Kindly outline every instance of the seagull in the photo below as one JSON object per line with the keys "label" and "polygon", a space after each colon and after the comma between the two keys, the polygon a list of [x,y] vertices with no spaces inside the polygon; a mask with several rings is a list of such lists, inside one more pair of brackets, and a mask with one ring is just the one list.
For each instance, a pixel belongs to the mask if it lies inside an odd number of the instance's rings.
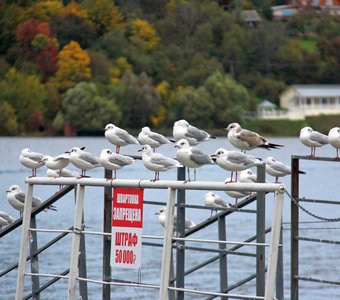
{"label": "seagull", "polygon": [[240,172],[239,181],[242,183],[256,183],[257,181],[257,175],[253,173],[251,169],[247,169]]}
{"label": "seagull", "polygon": [[[250,195],[251,193],[247,191],[224,191],[227,195],[235,199],[235,203],[234,206],[237,206],[238,199],[243,198]],[[231,182],[231,178],[227,178],[225,181],[225,183],[227,183]]]}
{"label": "seagull", "polygon": [[336,150],[336,157],[333,159],[339,160],[340,158],[338,154],[338,151],[340,147],[340,129],[339,127],[335,127],[331,129],[330,130],[328,134],[328,138],[329,142]]}
{"label": "seagull", "polygon": [[[166,220],[166,208],[164,207],[160,209],[159,212],[156,212],[155,215],[158,215],[158,218],[161,225],[165,228]],[[196,225],[192,220],[185,218],[185,229],[189,229],[195,227]],[[173,224],[174,230],[176,230],[177,224],[177,217],[178,216],[174,215]]]}
{"label": "seagull", "polygon": [[42,161],[46,166],[49,169],[54,170],[58,170],[60,171],[66,167],[69,163],[69,155],[68,153],[64,153],[54,157],[50,156],[47,155],[43,157]]}
{"label": "seagull", "polygon": [[[22,215],[24,208],[26,195],[18,185],[14,184],[15,185],[11,185],[7,191],[7,198],[9,202],[12,206],[14,208],[20,212],[20,216]],[[32,203],[32,208],[35,208],[39,206],[42,202],[40,198],[34,197],[33,196]],[[50,205],[47,209],[56,211],[56,208],[52,205]]]}
{"label": "seagull", "polygon": [[67,151],[66,152],[66,153],[70,153],[69,158],[70,162],[76,167],[82,170],[80,177],[86,177],[86,171],[101,166],[99,159],[92,154],[88,152],[82,150],[82,149],[78,147],[74,147]]}
{"label": "seagull", "polygon": [[[292,174],[291,173],[291,167],[281,162],[276,160],[274,157],[270,156],[265,159],[266,166],[265,168],[267,173],[272,176],[276,178],[275,183],[278,183],[278,177],[281,177]],[[306,172],[302,171],[299,170],[299,174],[306,174]]]}
{"label": "seagull", "polygon": [[311,148],[311,157],[315,157],[316,149],[316,147],[320,147],[325,145],[329,143],[328,138],[328,136],[321,133],[317,131],[315,131],[310,127],[305,127],[301,129],[300,134],[300,139],[302,143],[306,146]]}
{"label": "seagull", "polygon": [[191,181],[190,177],[189,168],[194,168],[195,172],[195,180],[196,178],[196,168],[198,168],[204,165],[208,164],[212,164],[214,163],[211,157],[208,155],[204,153],[199,149],[193,146],[190,146],[189,141],[185,139],[181,139],[176,143],[175,148],[177,148],[176,155],[177,160],[184,166],[188,168],[188,180]]}
{"label": "seagull", "polygon": [[127,131],[118,127],[111,123],[109,125],[108,123],[104,129],[105,131],[105,136],[108,141],[115,145],[116,145],[116,153],[120,153],[120,148],[121,146],[125,146],[131,144],[139,144],[138,140],[127,132]]}
{"label": "seagull", "polygon": [[4,211],[0,211],[0,229],[1,231],[2,227],[10,224],[14,222],[15,220],[15,218],[9,215],[5,212]]}
{"label": "seagull", "polygon": [[148,145],[152,148],[154,149],[159,147],[164,144],[169,144],[167,143],[175,142],[170,140],[161,134],[151,131],[149,127],[146,126],[142,128],[141,131],[138,136],[138,140],[141,145]]}
{"label": "seagull", "polygon": [[243,151],[250,150],[257,148],[264,148],[269,150],[272,149],[278,149],[278,147],[283,147],[283,145],[269,143],[267,139],[260,135],[255,132],[242,128],[238,123],[230,123],[227,128],[224,128],[228,133],[227,137],[229,142],[235,147]]}
{"label": "seagull", "polygon": [[30,177],[35,177],[36,175],[36,169],[37,169],[43,166],[44,164],[42,161],[44,155],[39,153],[33,152],[29,148],[26,148],[22,149],[19,159],[20,163],[26,167],[31,169],[32,171],[32,176]]}
{"label": "seagull", "polygon": [[173,130],[173,135],[177,142],[181,139],[185,139],[188,140],[189,144],[192,146],[198,145],[200,142],[205,141],[210,139],[214,139],[217,137],[212,136],[208,133],[207,132],[189,124],[186,120],[179,120],[174,123]]}
{"label": "seagull", "polygon": [[114,170],[114,178],[112,179],[116,179],[116,172],[117,170],[122,168],[135,162],[136,161],[132,158],[128,156],[122,155],[117,153],[113,153],[111,149],[103,149],[100,155],[99,160],[102,166],[106,169],[110,170]]}
{"label": "seagull", "polygon": [[159,172],[163,172],[173,168],[183,167],[178,161],[172,158],[166,156],[162,154],[153,152],[151,147],[149,145],[145,145],[141,148],[143,149],[137,150],[142,152],[142,159],[145,167],[150,170],[155,172],[155,178],[150,181],[155,181],[159,180]]}
{"label": "seagull", "polygon": [[62,177],[78,177],[81,175],[78,172],[72,171],[66,168],[64,168],[60,170],[47,169],[47,176],[50,177],[55,177],[53,178]]}
{"label": "seagull", "polygon": [[[220,196],[213,192],[209,192],[205,194],[204,201],[205,206],[214,208],[228,208],[230,207],[230,204]],[[211,219],[212,215],[214,209],[211,209],[211,213],[210,217]],[[215,209],[215,210],[217,214],[217,210]]]}
{"label": "seagull", "polygon": [[262,164],[261,160],[257,158],[238,151],[229,151],[223,148],[220,148],[216,150],[215,154],[211,155],[211,156],[220,167],[225,170],[231,171],[231,181],[233,181],[233,173],[236,172],[236,176],[235,181],[237,181],[237,172],[244,170],[257,165]]}

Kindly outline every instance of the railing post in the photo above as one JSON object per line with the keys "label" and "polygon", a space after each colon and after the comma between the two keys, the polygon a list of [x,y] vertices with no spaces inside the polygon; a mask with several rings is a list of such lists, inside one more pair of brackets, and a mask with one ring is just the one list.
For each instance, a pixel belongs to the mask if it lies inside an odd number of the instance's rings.
{"label": "railing post", "polygon": [[[103,214],[104,218],[103,223],[103,231],[106,233],[111,233],[112,229],[111,217],[112,213],[112,187],[104,187],[104,209]],[[103,271],[102,275],[103,281],[107,282],[111,282],[111,268],[110,264],[111,250],[111,237],[104,234],[103,239]],[[111,297],[110,292],[111,289],[109,284],[103,284],[102,291],[102,299],[110,300]],[[106,179],[112,179],[112,170],[105,170],[105,175],[104,175]]]}
{"label": "railing post", "polygon": [[[38,252],[37,232],[35,231],[30,231],[30,240],[29,238],[30,244],[30,255],[31,273],[39,273],[39,260],[37,252]],[[38,276],[33,276],[31,277],[32,285],[32,298],[35,300],[39,300],[40,298],[40,293],[34,291],[38,291],[40,287],[40,281]],[[36,216],[34,215],[35,216],[31,216],[31,220],[30,225],[31,228],[36,229]]]}
{"label": "railing post", "polygon": [[[256,254],[257,258],[256,265],[256,296],[264,296],[265,288],[265,246],[256,246]],[[265,243],[265,192],[257,192],[257,203],[256,201],[257,209],[256,230],[257,240],[256,238],[257,243]],[[257,167],[257,182],[261,183],[265,183],[265,165],[261,165]]]}
{"label": "railing post", "polygon": [[[184,288],[185,282],[185,245],[184,241],[177,241],[176,244],[177,245],[176,250],[176,288]],[[177,226],[176,230],[179,237],[185,237],[185,191],[186,190],[182,189],[177,191]],[[185,168],[178,168],[177,180],[181,181],[185,181]],[[176,300],[184,300],[184,291],[177,291],[177,295]]]}
{"label": "railing post", "polygon": [[160,290],[159,295],[159,299],[167,299],[168,287],[169,287],[170,275],[172,243],[173,228],[174,208],[175,202],[176,190],[168,188],[169,194],[169,198],[167,202],[166,214],[165,233],[163,245],[162,263],[161,272]]}
{"label": "railing post", "polygon": [[78,184],[76,188],[76,199],[75,210],[73,230],[72,247],[71,252],[70,269],[69,273],[68,294],[68,300],[76,300],[76,290],[78,270],[79,257],[80,241],[80,236],[82,233],[82,218],[84,199],[84,192],[85,186]]}
{"label": "railing post", "polygon": [[28,247],[29,237],[30,231],[29,231],[31,212],[32,211],[33,185],[31,184],[27,184],[27,188],[25,200],[25,204],[23,214],[23,223],[22,228],[20,248],[18,266],[17,280],[16,291],[16,295],[15,300],[22,300],[23,298],[25,275],[26,251]]}
{"label": "railing post", "polygon": [[279,243],[281,244],[281,247],[279,247],[278,259],[278,263],[276,279],[276,298],[279,300],[284,300],[284,278],[283,259],[283,236],[282,223],[282,219],[281,221],[280,235],[280,239]]}
{"label": "railing post", "polygon": [[281,228],[282,213],[283,201],[283,196],[284,190],[275,193],[275,202],[274,211],[272,219],[272,225],[270,246],[270,250],[269,254],[267,276],[266,280],[265,293],[265,300],[273,300],[274,298],[275,283],[276,279],[278,259]]}
{"label": "railing post", "polygon": [[[219,261],[220,281],[220,289],[221,293],[224,293],[228,288],[227,266],[227,256],[223,251],[226,251],[226,244],[221,244],[220,242],[219,246],[219,250],[222,252],[219,253]],[[218,239],[223,241],[227,240],[226,235],[226,220],[225,216],[219,217],[218,218]],[[226,300],[229,298],[225,297],[221,297],[221,300]]]}
{"label": "railing post", "polygon": [[[299,291],[298,293],[299,288],[297,276],[299,275],[299,242],[298,238],[299,232],[299,209],[295,203],[291,200],[291,300],[298,300],[299,296]],[[299,160],[292,157],[291,163],[292,167],[291,184],[291,189],[292,197],[298,201],[299,197]]]}
{"label": "railing post", "polygon": [[[79,277],[83,278],[87,278],[86,254],[86,248],[85,235],[81,233],[80,240],[80,247],[79,266]],[[88,298],[88,291],[87,282],[85,281],[80,281],[79,284],[79,291],[81,300],[87,300]],[[82,228],[83,228],[85,224],[84,219],[84,211],[82,214]]]}

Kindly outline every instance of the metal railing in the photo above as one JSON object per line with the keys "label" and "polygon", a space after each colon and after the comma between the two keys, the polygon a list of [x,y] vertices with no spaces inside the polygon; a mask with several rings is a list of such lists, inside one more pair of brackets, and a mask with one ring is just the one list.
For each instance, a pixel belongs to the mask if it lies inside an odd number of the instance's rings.
{"label": "metal railing", "polygon": [[[222,299],[232,298],[241,299],[263,299],[270,300],[274,298],[280,243],[283,199],[285,188],[282,184],[270,183],[231,183],[199,181],[191,182],[184,182],[183,177],[186,171],[182,167],[178,173],[178,181],[123,180],[119,178],[109,182],[104,178],[53,178],[37,177],[27,178],[26,203],[22,219],[23,224],[19,257],[16,292],[16,300],[24,299],[24,283],[27,276],[34,278],[45,277],[51,277],[52,281],[60,279],[68,280],[68,299],[75,299],[77,284],[85,286],[83,299],[87,299],[87,282],[96,283],[103,286],[102,298],[108,300],[111,296],[110,286],[127,286],[159,289],[159,299],[184,299],[184,293],[207,295],[211,299],[218,297]],[[160,285],[112,280],[110,262],[111,241],[112,187],[126,187],[146,189],[164,189],[168,190],[167,209],[167,220],[164,237],[143,236],[143,245],[163,247]],[[53,230],[63,235],[72,234],[72,242],[71,257],[68,270],[60,274],[49,274],[39,273],[38,267],[30,272],[25,271],[27,257],[25,249],[29,246],[29,235],[43,231],[48,232],[52,230],[36,228],[31,226],[32,198],[34,185],[64,185],[70,190],[74,187],[76,191],[74,222],[72,228],[65,230]],[[238,206],[232,209],[222,210],[216,215],[193,228],[185,231],[184,224],[186,207],[190,207],[185,202],[185,194],[186,190],[207,190],[224,191],[228,190],[243,191],[256,191],[256,195],[239,202]],[[85,191],[88,186],[102,187],[104,191],[104,209],[103,232],[94,232],[86,230],[83,225],[83,212]],[[227,241],[225,233],[225,216],[238,211],[257,214],[257,234],[243,241]],[[84,237],[88,234],[103,235],[103,268],[102,279],[91,279],[86,277],[86,257],[80,258],[80,252],[85,254]],[[185,287],[185,276],[206,265],[219,259],[220,287],[220,292],[191,289]],[[232,286],[228,285],[227,274],[227,258],[229,254],[252,256],[256,258],[256,273]],[[185,271],[185,253],[186,249],[218,253],[217,255],[195,267]],[[218,240],[188,238],[190,235],[216,222],[218,226],[219,236]],[[275,192],[275,205],[273,211],[271,228],[265,228],[265,194]],[[232,289],[256,278],[256,296],[230,293]],[[175,207],[177,208],[177,228],[178,236],[174,238],[172,221]],[[235,252],[245,246],[250,247],[256,247],[256,254],[240,253]],[[194,246],[197,242],[201,243],[218,245],[218,249],[203,248]],[[257,198],[257,210],[242,209],[248,204],[252,202]],[[176,249],[176,271],[172,272],[172,249]],[[38,295],[42,288],[38,281],[31,292]],[[271,232],[270,243],[265,243],[265,236],[266,232]],[[265,262],[265,247],[269,247],[269,258]],[[262,170],[258,180],[264,180],[264,169],[261,165]],[[150,239],[164,241],[158,244],[146,241]],[[78,260],[84,261],[83,270],[79,269]],[[110,172],[106,170],[105,177],[110,178]],[[226,244],[235,245],[227,250]],[[283,294],[282,288],[276,294]]]}

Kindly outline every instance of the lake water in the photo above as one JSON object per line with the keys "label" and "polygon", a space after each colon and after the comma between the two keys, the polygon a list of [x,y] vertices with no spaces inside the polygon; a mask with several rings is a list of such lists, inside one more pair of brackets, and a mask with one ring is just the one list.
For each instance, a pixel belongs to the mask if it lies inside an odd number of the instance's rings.
{"label": "lake water", "polygon": [[[30,175],[30,171],[22,166],[18,160],[21,149],[27,147],[35,151],[50,155],[57,155],[75,146],[86,146],[86,150],[98,156],[103,148],[115,149],[104,137],[50,138],[10,138],[0,137],[0,209],[18,218],[18,213],[9,204],[6,198],[6,191],[11,184],[18,184],[25,190],[25,177]],[[340,192],[339,178],[340,174],[340,164],[336,162],[300,161],[300,169],[308,173],[300,177],[300,197],[317,199],[339,200]],[[300,242],[300,275],[335,281],[339,281],[339,246],[327,244]],[[56,203],[58,211],[40,214],[37,220],[37,228],[65,229],[73,225],[74,200],[72,193]],[[71,237],[67,237],[39,257],[40,272],[58,274],[68,268],[70,259]],[[101,188],[89,187],[85,193],[85,222],[89,231],[102,231],[103,193]],[[298,138],[270,138],[271,142],[285,145],[284,149],[268,151],[260,149],[247,152],[252,155],[263,158],[271,155],[283,162],[290,164],[291,155],[308,155],[310,150],[301,144]],[[230,241],[241,241],[255,234],[255,218],[253,214],[239,213],[227,218],[227,236]],[[331,240],[339,240],[340,225],[337,223],[313,222],[317,221],[301,211],[301,221],[308,222],[301,225],[302,229],[300,235]],[[142,263],[141,278],[144,283],[159,284],[162,249],[144,246],[142,252]],[[218,291],[219,287],[218,274],[218,263],[216,262],[186,277],[186,287],[194,289]],[[102,237],[86,235],[88,278],[101,280],[102,254]],[[0,271],[18,261],[21,227],[0,240]],[[322,285],[318,283],[300,282],[300,299],[316,300],[323,299],[340,299],[340,287],[333,285]],[[255,272],[255,258],[231,255],[228,259],[228,276],[229,284],[233,284]],[[290,235],[289,231],[290,213],[290,199],[285,197],[283,214],[284,228],[283,232],[284,246],[284,284],[286,300],[290,297],[289,287],[290,269]],[[128,287],[111,287],[115,299],[158,299],[158,290],[148,289],[136,289]],[[143,235],[163,235],[163,230],[154,214],[160,207],[144,205]],[[155,175],[143,166],[140,160],[134,164],[118,171],[118,178],[135,179],[151,179]],[[223,181],[230,175],[217,166],[205,166],[197,170],[197,180]],[[14,271],[0,279],[0,298],[4,300],[15,299],[16,272]],[[63,279],[43,292],[41,299],[67,299],[67,281]],[[315,213],[329,218],[340,217],[339,206],[303,203],[303,205]],[[202,144],[198,147],[208,154],[214,153],[216,149],[221,147],[232,149],[226,138],[219,138]],[[205,260],[215,254],[187,251],[186,269]],[[139,272],[132,270],[113,269],[112,274],[114,278],[137,281]],[[210,216],[210,211],[201,209],[188,209],[186,215],[197,223],[201,222]],[[203,205],[203,198],[206,191],[188,191],[187,196],[187,204]],[[213,225],[191,236],[195,238],[217,239],[217,226]],[[59,187],[35,186],[34,195],[44,199],[52,195]],[[159,190],[155,191],[145,190],[145,200],[166,201],[167,191]],[[255,281],[233,290],[234,293],[255,295]],[[89,299],[101,299],[101,285],[89,284]],[[266,226],[270,226],[274,196],[270,194],[267,198]],[[317,156],[334,157],[335,151],[330,145],[317,150]],[[138,155],[139,146],[133,145],[121,148],[123,154]],[[158,151],[169,156],[175,157],[174,145],[164,145]],[[176,169],[159,175],[161,179],[176,180]],[[52,238],[54,234],[39,233],[38,241],[40,245]],[[89,176],[103,178],[104,171],[101,167],[88,172]],[[290,176],[281,179],[290,193]],[[46,176],[46,167],[37,170],[37,176]],[[187,294],[186,299],[204,299],[205,297]],[[231,203],[235,200],[229,198],[222,192],[217,192]],[[248,253],[253,253],[254,249],[249,247],[241,250]],[[30,289],[30,281],[27,277],[26,292]],[[267,181],[273,182],[274,178],[267,176]],[[42,278],[41,285],[50,279]],[[73,166],[68,167],[75,170]]]}

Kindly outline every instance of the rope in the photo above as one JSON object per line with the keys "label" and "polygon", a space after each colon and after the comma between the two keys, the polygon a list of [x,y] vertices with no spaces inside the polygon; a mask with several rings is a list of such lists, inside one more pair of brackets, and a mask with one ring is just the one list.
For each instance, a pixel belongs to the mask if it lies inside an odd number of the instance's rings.
{"label": "rope", "polygon": [[299,201],[292,196],[286,189],[285,192],[288,196],[293,202],[296,206],[309,215],[319,220],[321,220],[327,222],[338,222],[340,221],[340,217],[334,218],[329,218],[318,215],[314,213],[300,205]]}

